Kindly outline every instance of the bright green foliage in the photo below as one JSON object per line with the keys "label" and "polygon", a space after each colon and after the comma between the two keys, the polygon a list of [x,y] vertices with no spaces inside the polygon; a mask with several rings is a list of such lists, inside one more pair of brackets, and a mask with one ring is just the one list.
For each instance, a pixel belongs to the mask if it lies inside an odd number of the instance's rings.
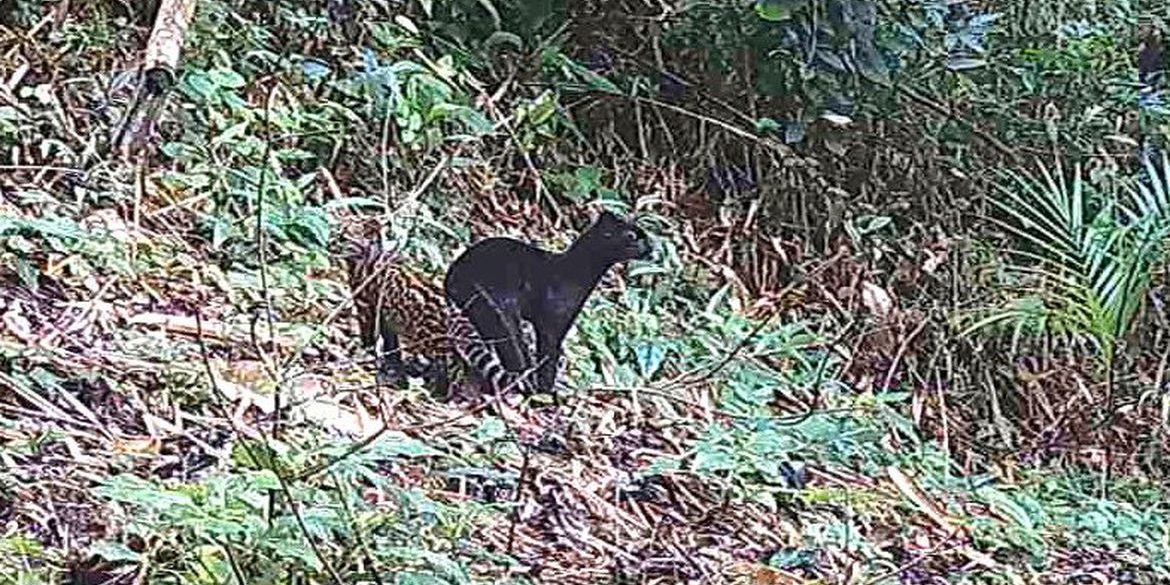
{"label": "bright green foliage", "polygon": [[1164,177],[1170,166],[1164,157],[1160,170],[1147,163],[1145,181],[1118,189],[1094,190],[1083,178],[1079,165],[1068,182],[1058,167],[1055,176],[1041,166],[1043,181],[1008,172],[1011,183],[1002,183],[999,190],[1004,199],[992,199],[1008,219],[1001,224],[1019,239],[1018,255],[1029,262],[1015,266],[1029,295],[1010,301],[1008,307],[974,324],[972,329],[999,323],[1009,325],[1017,337],[1026,333],[1044,332],[1087,336],[1094,342],[1107,366],[1113,362],[1118,343],[1127,333],[1151,281],[1153,270],[1166,260],[1165,242],[1170,235],[1170,198]]}
{"label": "bright green foliage", "polygon": [[[90,550],[108,560],[147,561],[154,571],[151,582],[218,583],[232,580],[240,570],[254,583],[280,583],[294,575],[325,583],[329,578],[323,557],[332,570],[358,580],[385,579],[404,570],[418,578],[451,579],[460,583],[471,582],[455,551],[469,547],[467,529],[483,519],[486,511],[473,506],[454,507],[431,499],[418,490],[399,488],[374,469],[392,461],[405,463],[442,457],[436,450],[404,437],[388,437],[375,443],[367,450],[334,466],[320,486],[282,481],[270,470],[238,468],[215,474],[198,483],[170,486],[125,475],[110,478],[96,493],[127,511],[123,536],[136,536],[154,544],[146,555],[135,553],[115,541],[98,543]],[[376,507],[360,496],[363,489],[375,489],[393,496],[393,505]],[[288,485],[294,502],[287,501],[281,484]],[[269,510],[269,497],[276,497],[275,513]],[[317,455],[337,455],[337,450],[328,448]],[[368,557],[352,554],[361,550]]]}

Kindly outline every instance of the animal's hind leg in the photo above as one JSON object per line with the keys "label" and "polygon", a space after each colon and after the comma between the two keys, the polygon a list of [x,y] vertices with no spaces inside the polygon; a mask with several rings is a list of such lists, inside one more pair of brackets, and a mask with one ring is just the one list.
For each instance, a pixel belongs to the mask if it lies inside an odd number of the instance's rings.
{"label": "animal's hind leg", "polygon": [[447,397],[450,379],[449,367],[444,357],[433,357],[413,356],[403,359],[400,372],[404,383],[406,377],[415,377],[422,378],[431,388],[438,397]]}
{"label": "animal's hind leg", "polygon": [[450,387],[450,374],[449,365],[446,359],[440,358],[433,361],[425,377],[431,385],[435,397],[442,399],[448,398]]}
{"label": "animal's hind leg", "polygon": [[516,372],[522,372],[532,367],[531,355],[523,339],[519,315],[502,310],[486,293],[481,291],[470,300],[464,308],[465,313],[475,327],[484,343],[494,351],[506,369]]}
{"label": "animal's hind leg", "polygon": [[376,345],[377,325],[376,319],[372,316],[368,315],[359,315],[359,335],[362,348],[372,348]]}
{"label": "animal's hind leg", "polygon": [[376,364],[376,384],[401,387],[406,381],[404,365],[397,335],[389,325],[383,324],[380,332],[381,348],[375,347]]}

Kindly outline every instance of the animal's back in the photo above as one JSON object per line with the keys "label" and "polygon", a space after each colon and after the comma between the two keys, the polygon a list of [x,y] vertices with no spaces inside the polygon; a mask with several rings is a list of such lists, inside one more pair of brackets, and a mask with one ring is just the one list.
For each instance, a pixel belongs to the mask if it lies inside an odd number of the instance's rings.
{"label": "animal's back", "polygon": [[472,245],[453,261],[448,270],[444,285],[447,296],[457,303],[463,303],[477,293],[476,286],[483,287],[494,295],[513,296],[541,277],[540,270],[551,254],[530,244],[512,238],[495,237],[482,240]]}
{"label": "animal's back", "polygon": [[391,269],[387,286],[400,291],[400,300],[392,316],[399,328],[400,343],[405,353],[446,360],[449,356],[449,347],[446,341],[446,316],[444,312],[445,300],[442,290],[436,282],[419,271],[412,269],[401,263],[396,263]]}
{"label": "animal's back", "polygon": [[350,285],[355,294],[354,301],[362,326],[363,344],[372,345],[379,326],[390,326],[397,335],[401,350],[407,354],[435,359],[446,358],[449,350],[446,340],[446,320],[444,295],[437,283],[421,271],[410,266],[395,254],[381,250],[379,244],[375,241],[366,244],[365,248],[353,256],[357,261],[351,261]]}

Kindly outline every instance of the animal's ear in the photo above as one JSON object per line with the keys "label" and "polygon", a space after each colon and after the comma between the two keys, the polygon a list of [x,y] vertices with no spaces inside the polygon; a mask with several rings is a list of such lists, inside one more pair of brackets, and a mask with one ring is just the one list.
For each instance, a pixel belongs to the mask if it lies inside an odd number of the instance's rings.
{"label": "animal's ear", "polygon": [[603,210],[598,214],[597,223],[605,225],[614,225],[624,223],[623,217],[609,210]]}
{"label": "animal's ear", "polygon": [[586,208],[590,210],[583,216],[574,216],[571,222],[574,228],[580,231],[584,231],[592,228],[604,226],[607,221],[606,215],[610,212],[605,210],[593,211],[592,209]]}
{"label": "animal's ear", "polygon": [[609,231],[613,231],[631,223],[624,216],[609,210],[603,209],[595,215],[590,223],[591,228]]}

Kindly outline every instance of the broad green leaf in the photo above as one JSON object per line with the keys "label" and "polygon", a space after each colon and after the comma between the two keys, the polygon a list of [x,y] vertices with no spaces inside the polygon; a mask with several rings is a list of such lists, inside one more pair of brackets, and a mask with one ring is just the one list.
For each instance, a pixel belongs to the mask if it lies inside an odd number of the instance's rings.
{"label": "broad green leaf", "polygon": [[416,439],[397,433],[387,433],[371,446],[374,451],[383,456],[399,456],[411,458],[416,457],[433,457],[442,456],[443,453]]}
{"label": "broad green leaf", "polygon": [[128,562],[139,563],[143,561],[143,556],[121,543],[107,540],[101,540],[92,544],[88,549],[90,554],[111,562]]}
{"label": "broad green leaf", "polygon": [[780,22],[790,19],[796,11],[801,5],[801,0],[757,0],[755,7],[756,14],[763,20],[774,22]]}

